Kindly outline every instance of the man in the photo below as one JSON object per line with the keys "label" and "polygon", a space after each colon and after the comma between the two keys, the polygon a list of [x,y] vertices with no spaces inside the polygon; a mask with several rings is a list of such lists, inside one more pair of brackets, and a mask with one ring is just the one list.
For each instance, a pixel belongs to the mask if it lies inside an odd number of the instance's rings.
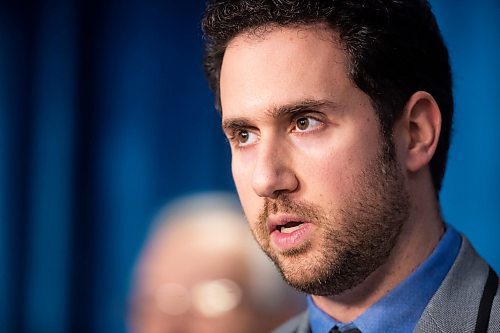
{"label": "man", "polygon": [[310,295],[307,312],[282,327],[278,332],[500,332],[500,300],[496,273],[477,255],[467,240],[441,219],[438,198],[446,163],[453,111],[452,82],[447,50],[427,0],[312,1],[282,0],[230,1],[209,1],[203,20],[206,45],[205,66],[222,118],[222,127],[231,144],[233,177],[248,221],[259,244],[276,265],[289,284]]}
{"label": "man", "polygon": [[136,267],[129,322],[131,333],[202,333],[267,332],[277,327],[280,323],[303,310],[302,297],[282,281],[272,265],[253,242],[238,205],[232,196],[220,193],[209,193],[188,197],[172,203],[159,215]]}

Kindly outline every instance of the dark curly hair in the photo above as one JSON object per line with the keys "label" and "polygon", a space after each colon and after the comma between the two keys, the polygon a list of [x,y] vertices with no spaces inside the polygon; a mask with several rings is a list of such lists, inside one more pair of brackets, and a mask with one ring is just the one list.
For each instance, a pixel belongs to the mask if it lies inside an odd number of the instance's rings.
{"label": "dark curly hair", "polygon": [[215,0],[208,3],[202,21],[202,28],[206,42],[205,47],[204,64],[210,87],[215,92],[216,108],[221,112],[220,103],[219,84],[222,61],[227,44],[233,38],[242,33],[258,33],[259,28],[271,26],[292,26],[325,23],[339,35],[342,46],[348,57],[348,75],[355,85],[370,97],[380,121],[384,138],[391,138],[393,125],[401,117],[404,106],[412,94],[417,91],[426,91],[434,97],[440,107],[442,118],[442,128],[436,152],[429,165],[436,194],[440,190],[445,170],[450,141],[453,112],[452,80],[448,52],[429,4],[426,0],[248,0]]}

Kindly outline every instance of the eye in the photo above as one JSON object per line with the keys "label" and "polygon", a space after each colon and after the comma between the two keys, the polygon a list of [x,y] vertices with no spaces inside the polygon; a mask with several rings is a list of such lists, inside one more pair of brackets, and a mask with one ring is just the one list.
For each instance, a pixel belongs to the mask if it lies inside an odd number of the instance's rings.
{"label": "eye", "polygon": [[297,118],[295,121],[295,126],[293,130],[293,131],[298,132],[306,132],[311,131],[319,127],[322,123],[312,117],[308,116],[304,116]]}
{"label": "eye", "polygon": [[235,132],[234,139],[239,147],[242,147],[250,145],[256,142],[257,138],[256,134],[250,131],[242,129]]}

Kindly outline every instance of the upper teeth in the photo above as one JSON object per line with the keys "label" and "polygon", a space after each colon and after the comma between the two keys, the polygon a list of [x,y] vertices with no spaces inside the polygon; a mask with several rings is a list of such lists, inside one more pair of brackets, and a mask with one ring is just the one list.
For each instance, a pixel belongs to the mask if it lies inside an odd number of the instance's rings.
{"label": "upper teeth", "polygon": [[281,228],[280,232],[285,233],[291,233],[297,230],[301,227],[300,223],[299,225],[293,226],[291,227],[281,226]]}

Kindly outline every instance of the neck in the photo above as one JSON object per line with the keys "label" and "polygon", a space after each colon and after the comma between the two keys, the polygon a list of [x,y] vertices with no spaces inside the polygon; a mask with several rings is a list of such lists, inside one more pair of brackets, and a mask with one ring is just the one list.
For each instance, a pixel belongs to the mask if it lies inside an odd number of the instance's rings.
{"label": "neck", "polygon": [[[433,251],[444,233],[444,226],[439,213],[438,202],[432,189],[417,189],[409,194],[414,198],[409,219],[405,222],[397,242],[385,264],[381,266],[359,285],[338,295],[332,296],[312,296],[315,304],[332,317],[341,322],[350,322],[354,320],[368,308],[379,300],[411,274]],[[427,205],[419,205],[423,202],[427,202]]]}

